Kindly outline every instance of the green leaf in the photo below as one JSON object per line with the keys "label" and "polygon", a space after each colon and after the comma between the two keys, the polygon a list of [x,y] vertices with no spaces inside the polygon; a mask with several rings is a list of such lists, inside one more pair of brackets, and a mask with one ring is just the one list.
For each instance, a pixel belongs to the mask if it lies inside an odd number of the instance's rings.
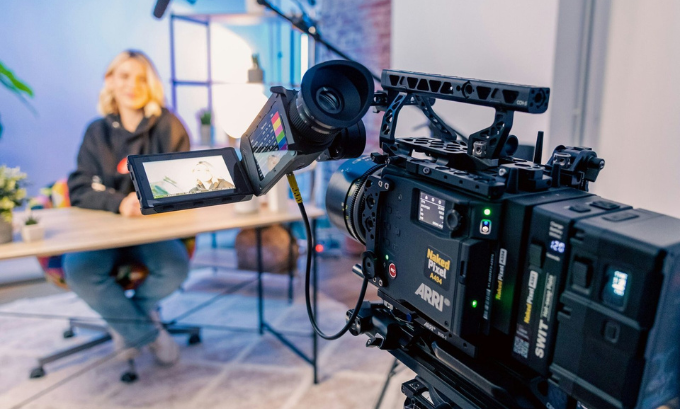
{"label": "green leaf", "polygon": [[31,97],[35,96],[34,95],[33,90],[25,83],[17,78],[12,71],[11,71],[0,62],[0,79],[6,87],[15,92],[19,94],[23,93]]}

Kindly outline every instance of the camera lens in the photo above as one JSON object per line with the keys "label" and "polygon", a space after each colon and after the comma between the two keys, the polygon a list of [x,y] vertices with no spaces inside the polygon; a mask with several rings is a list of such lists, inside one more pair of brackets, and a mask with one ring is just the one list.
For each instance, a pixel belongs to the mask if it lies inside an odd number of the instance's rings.
{"label": "camera lens", "polygon": [[330,180],[326,194],[326,206],[328,217],[331,223],[342,231],[346,231],[354,239],[365,245],[365,230],[362,223],[362,213],[368,204],[365,198],[366,184],[368,177],[380,171],[385,166],[376,164],[365,156],[357,159],[345,162],[338,171],[334,173]]}
{"label": "camera lens", "polygon": [[354,62],[341,60],[325,62],[314,66],[305,73],[301,83],[301,88],[295,99],[291,101],[288,109],[290,122],[304,143],[324,149],[333,141],[334,136],[344,129],[355,125],[367,112],[373,99],[374,89],[374,83],[369,71],[362,65]]}

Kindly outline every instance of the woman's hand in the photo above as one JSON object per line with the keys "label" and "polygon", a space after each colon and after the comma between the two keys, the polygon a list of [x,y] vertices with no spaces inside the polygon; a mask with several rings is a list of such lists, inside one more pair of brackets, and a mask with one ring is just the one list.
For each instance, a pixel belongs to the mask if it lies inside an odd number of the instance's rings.
{"label": "woman's hand", "polygon": [[121,215],[128,217],[136,217],[142,215],[140,208],[140,204],[135,192],[132,192],[122,200],[119,206],[119,211]]}

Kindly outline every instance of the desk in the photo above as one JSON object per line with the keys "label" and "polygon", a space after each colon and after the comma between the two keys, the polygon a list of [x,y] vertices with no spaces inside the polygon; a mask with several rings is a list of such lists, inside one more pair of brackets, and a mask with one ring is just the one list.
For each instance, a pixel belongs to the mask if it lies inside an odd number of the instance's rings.
{"label": "desk", "polygon": [[[128,218],[108,212],[83,209],[73,207],[69,208],[37,210],[33,212],[45,229],[45,240],[29,243],[17,241],[0,245],[0,261],[14,258],[36,256],[47,256],[75,252],[131,246],[165,240],[189,237],[202,233],[238,228],[255,228],[258,242],[258,303],[259,333],[270,332],[302,358],[314,367],[314,383],[317,383],[317,363],[318,338],[315,332],[311,334],[313,345],[312,357],[306,356],[280,333],[271,328],[264,319],[261,241],[261,228],[274,224],[291,222],[301,220],[301,216],[296,204],[291,201],[287,212],[273,212],[265,208],[254,214],[236,214],[233,205],[222,205],[133,218]],[[306,206],[306,211],[312,225],[312,232],[316,231],[316,219],[325,215],[323,211],[312,206]],[[313,280],[313,307],[316,312],[317,298],[317,270],[316,255],[314,251],[312,268]],[[25,215],[17,212],[14,220],[23,220]],[[15,241],[20,239],[15,234]]]}
{"label": "desk", "polygon": [[[34,256],[48,256],[66,253],[122,247],[193,236],[203,233],[239,228],[254,228],[302,220],[297,206],[292,201],[288,212],[273,212],[264,207],[259,213],[249,214],[235,214],[233,205],[222,205],[133,218],[128,218],[109,212],[84,209],[73,207],[69,208],[37,210],[33,212],[45,229],[45,240],[28,243],[20,241],[19,235],[15,234],[15,242],[0,244],[0,260]],[[320,209],[306,205],[307,216],[312,220],[322,217],[325,213]],[[23,220],[25,215],[17,212],[14,220]]]}

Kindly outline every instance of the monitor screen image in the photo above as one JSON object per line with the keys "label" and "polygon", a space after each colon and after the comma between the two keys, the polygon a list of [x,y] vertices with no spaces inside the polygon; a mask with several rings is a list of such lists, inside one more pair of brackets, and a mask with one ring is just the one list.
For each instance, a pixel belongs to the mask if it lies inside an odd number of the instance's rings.
{"label": "monitor screen image", "polygon": [[231,189],[235,188],[232,177],[222,156],[207,156],[192,158],[147,162],[143,163],[144,168],[154,199]]}

